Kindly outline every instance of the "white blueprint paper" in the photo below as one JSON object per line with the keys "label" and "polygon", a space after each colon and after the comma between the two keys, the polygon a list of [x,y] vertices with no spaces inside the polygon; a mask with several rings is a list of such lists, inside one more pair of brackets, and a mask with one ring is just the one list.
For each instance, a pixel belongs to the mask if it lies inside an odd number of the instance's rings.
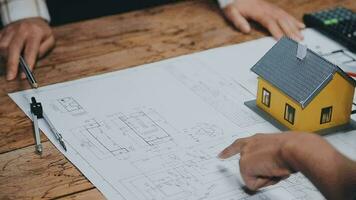
{"label": "white blueprint paper", "polygon": [[[43,104],[44,110],[55,126],[62,134],[68,149],[65,153],[44,123],[40,123],[41,129],[54,144],[108,199],[147,200],[208,200],[227,199],[231,200],[254,199],[324,199],[321,195],[307,179],[300,174],[296,174],[278,184],[251,195],[242,190],[237,168],[238,157],[223,161],[216,158],[217,154],[235,139],[248,136],[258,132],[274,133],[278,130],[248,109],[243,103],[254,98],[257,85],[256,76],[248,70],[275,43],[270,37],[254,41],[216,49],[111,73],[44,87],[36,91],[31,90],[10,94],[11,97],[28,116],[29,114],[29,97],[34,96]],[[356,134],[352,133],[330,135],[327,139],[349,157],[356,156],[356,146],[355,142]],[[307,29],[305,33],[307,40],[312,37],[321,38],[317,33]]]}

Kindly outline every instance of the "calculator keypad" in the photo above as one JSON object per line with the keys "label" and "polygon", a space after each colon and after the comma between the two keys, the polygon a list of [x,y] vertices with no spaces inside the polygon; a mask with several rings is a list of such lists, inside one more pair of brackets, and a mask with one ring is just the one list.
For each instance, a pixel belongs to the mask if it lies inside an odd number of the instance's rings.
{"label": "calculator keypad", "polygon": [[341,7],[337,7],[337,8],[320,11],[314,13],[308,14],[304,16],[304,21],[306,22],[307,26],[315,28],[327,34],[337,40],[350,47],[352,51],[356,51],[356,13],[350,10]]}

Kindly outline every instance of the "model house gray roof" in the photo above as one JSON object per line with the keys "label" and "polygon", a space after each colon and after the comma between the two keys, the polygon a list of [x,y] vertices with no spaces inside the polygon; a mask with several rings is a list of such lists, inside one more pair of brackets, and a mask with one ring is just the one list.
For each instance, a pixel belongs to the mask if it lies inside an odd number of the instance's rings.
{"label": "model house gray roof", "polygon": [[339,73],[355,87],[356,83],[355,80],[350,77],[341,69],[309,49],[307,51],[306,57],[302,59],[297,58],[298,43],[291,39],[284,37],[277,42],[252,68],[251,70],[293,99],[297,102],[304,108],[308,105],[317,94],[332,80],[335,73]]}

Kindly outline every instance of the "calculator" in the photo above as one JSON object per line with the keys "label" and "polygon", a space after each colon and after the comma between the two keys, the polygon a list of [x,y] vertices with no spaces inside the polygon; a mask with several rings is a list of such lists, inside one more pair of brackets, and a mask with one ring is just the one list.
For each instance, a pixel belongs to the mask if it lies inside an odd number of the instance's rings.
{"label": "calculator", "polygon": [[351,51],[356,53],[356,13],[348,9],[341,7],[336,7],[336,8],[324,10],[312,13],[306,14],[304,15],[303,20],[307,27],[310,27],[315,29],[343,45]]}

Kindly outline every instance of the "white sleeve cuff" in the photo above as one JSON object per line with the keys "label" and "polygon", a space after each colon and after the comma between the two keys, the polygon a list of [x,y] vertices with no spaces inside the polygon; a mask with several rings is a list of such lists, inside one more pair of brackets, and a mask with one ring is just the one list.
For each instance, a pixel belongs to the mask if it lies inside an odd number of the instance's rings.
{"label": "white sleeve cuff", "polygon": [[50,17],[48,9],[45,0],[0,0],[0,4],[1,18],[4,26],[8,24],[22,19],[36,17],[40,17],[44,19],[49,22],[50,21]]}
{"label": "white sleeve cuff", "polygon": [[221,9],[222,8],[223,9],[224,8],[228,5],[234,2],[234,0],[218,0],[218,3]]}

